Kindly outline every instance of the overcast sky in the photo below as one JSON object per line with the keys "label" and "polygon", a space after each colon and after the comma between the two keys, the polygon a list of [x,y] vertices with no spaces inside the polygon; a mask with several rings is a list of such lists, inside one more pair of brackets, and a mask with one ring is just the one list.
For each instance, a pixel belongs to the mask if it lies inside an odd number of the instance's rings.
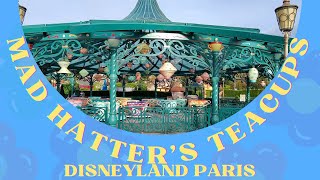
{"label": "overcast sky", "polygon": [[[278,35],[281,35],[277,23],[274,9],[281,5],[283,0],[158,0],[159,5],[164,13],[171,21],[180,22],[227,26],[242,27],[246,27],[259,28],[262,33]],[[92,20],[120,20],[127,16],[135,6],[138,0],[20,0],[20,4],[27,7],[28,11],[25,20],[24,25],[37,24],[46,24],[59,23],[74,22]],[[291,0],[291,3],[299,6],[300,11],[302,0]],[[297,20],[296,27],[299,25]]]}

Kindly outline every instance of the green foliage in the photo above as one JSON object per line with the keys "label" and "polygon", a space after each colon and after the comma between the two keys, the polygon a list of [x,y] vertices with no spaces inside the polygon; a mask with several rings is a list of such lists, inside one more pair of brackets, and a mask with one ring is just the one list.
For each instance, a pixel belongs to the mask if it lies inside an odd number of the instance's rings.
{"label": "green foliage", "polygon": [[116,85],[116,87],[122,87],[122,82],[117,82]]}
{"label": "green foliage", "polygon": [[126,82],[125,87],[133,88],[137,88],[137,83],[131,82],[133,83],[127,83]]}
{"label": "green foliage", "polygon": [[63,87],[64,93],[67,95],[71,95],[72,88],[71,84],[64,84]]}
{"label": "green foliage", "polygon": [[141,81],[140,79],[137,83],[137,87],[139,88],[139,90],[143,91],[147,91],[147,81],[141,79]]}
{"label": "green foliage", "polygon": [[[138,87],[138,84],[134,82],[130,83],[126,83],[125,86],[126,87],[130,88],[134,88]],[[122,88],[122,82],[117,82],[116,85],[116,87],[120,88],[121,86]]]}
{"label": "green foliage", "polygon": [[98,82],[94,82],[92,90],[95,91],[100,91],[102,87],[100,83]]}
{"label": "green foliage", "polygon": [[[240,96],[240,94],[246,94],[246,90],[233,90],[229,89],[231,90],[225,90],[224,93],[225,93],[225,97],[232,97],[239,98]],[[250,96],[252,97],[256,97],[264,90],[258,89],[260,90],[250,90]]]}
{"label": "green foliage", "polygon": [[80,90],[80,88],[79,83],[75,81],[74,85],[74,89],[75,91]]}
{"label": "green foliage", "polygon": [[[240,97],[240,94],[242,94],[246,95],[246,90],[236,90],[230,89],[226,89],[224,90],[225,96],[223,97],[227,97],[238,98]],[[250,97],[256,97],[264,90],[260,89],[256,89],[258,90],[252,89],[250,91]],[[212,94],[211,96],[212,91],[211,90],[207,90],[206,92],[206,96],[207,98],[211,98]]]}

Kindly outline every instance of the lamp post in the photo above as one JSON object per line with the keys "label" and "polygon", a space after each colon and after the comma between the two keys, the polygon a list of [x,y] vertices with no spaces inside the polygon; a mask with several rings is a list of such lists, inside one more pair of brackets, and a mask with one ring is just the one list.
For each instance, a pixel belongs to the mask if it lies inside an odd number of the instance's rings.
{"label": "lamp post", "polygon": [[280,31],[284,33],[284,58],[286,59],[288,55],[289,51],[289,47],[288,49],[289,43],[289,36],[291,31],[293,30],[297,13],[298,7],[298,6],[290,4],[290,0],[284,0],[283,3],[283,5],[275,9],[275,11],[277,18],[278,23]]}
{"label": "lamp post", "polygon": [[21,24],[23,24],[25,16],[27,9],[26,7],[19,5],[19,12]]}
{"label": "lamp post", "polygon": [[117,58],[117,49],[120,44],[120,40],[118,39],[112,38],[114,39],[108,39],[108,43],[110,48],[111,57],[110,64],[110,87],[110,114],[109,118],[110,117],[108,122],[110,126],[115,127],[116,127],[117,123],[116,100],[116,90],[117,74],[117,64],[116,66],[117,61],[116,56]]}

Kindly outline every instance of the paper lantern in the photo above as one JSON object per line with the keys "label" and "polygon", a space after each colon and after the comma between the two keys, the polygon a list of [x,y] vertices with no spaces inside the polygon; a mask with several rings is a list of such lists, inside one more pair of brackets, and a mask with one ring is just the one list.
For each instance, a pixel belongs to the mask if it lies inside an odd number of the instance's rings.
{"label": "paper lantern", "polygon": [[159,72],[163,75],[166,80],[167,78],[167,80],[171,78],[172,76],[177,70],[170,62],[165,62],[167,63],[164,63],[162,67],[159,70]]}

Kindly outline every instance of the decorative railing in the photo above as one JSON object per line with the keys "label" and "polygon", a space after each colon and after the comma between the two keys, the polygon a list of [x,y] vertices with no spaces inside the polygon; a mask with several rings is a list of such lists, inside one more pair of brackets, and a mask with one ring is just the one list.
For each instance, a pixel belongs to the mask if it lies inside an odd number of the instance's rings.
{"label": "decorative railing", "polygon": [[107,107],[94,107],[88,106],[84,107],[78,108],[86,114],[90,116],[96,120],[100,122],[104,122],[104,123],[108,122],[108,112]]}
{"label": "decorative railing", "polygon": [[[211,114],[212,110],[210,106],[205,107],[177,107],[173,108],[153,107],[120,107],[117,112],[118,121],[117,126],[120,129],[131,132],[140,133],[168,134],[173,134],[178,133],[189,132],[208,127],[211,118]],[[106,107],[84,107],[80,108],[84,113],[99,121],[107,124],[109,116],[108,113],[109,113]],[[244,107],[244,105],[239,105],[235,107],[225,105],[222,107],[221,105],[219,112],[220,122],[236,113]]]}
{"label": "decorative railing", "polygon": [[166,134],[188,132],[194,131],[208,126],[209,113],[209,109],[205,107],[191,107],[171,108],[151,107],[153,108],[129,107],[124,107],[119,109],[119,115],[118,128],[121,129],[132,132],[143,133],[157,133]]}

